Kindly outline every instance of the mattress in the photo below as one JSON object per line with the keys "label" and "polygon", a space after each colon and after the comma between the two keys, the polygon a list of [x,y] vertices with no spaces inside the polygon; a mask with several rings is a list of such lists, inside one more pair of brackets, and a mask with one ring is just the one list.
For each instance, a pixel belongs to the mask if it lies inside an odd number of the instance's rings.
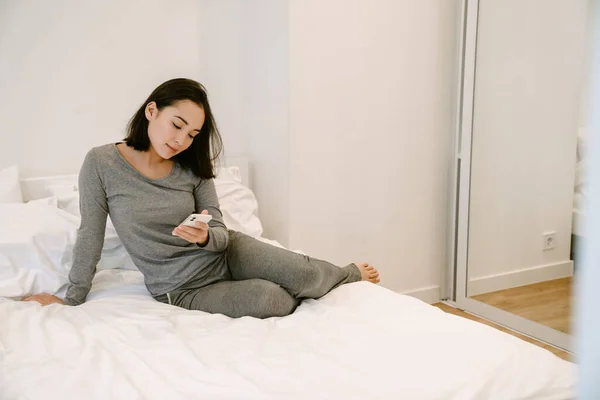
{"label": "mattress", "polygon": [[183,309],[155,301],[146,290],[141,272],[111,269],[97,272],[87,303],[77,307],[54,305],[43,307],[34,302],[20,302],[0,297],[0,399],[357,399],[566,399],[574,397],[575,366],[545,350],[485,325],[446,313],[421,301],[366,282],[359,282],[339,287],[320,299],[303,301],[295,313],[285,317],[261,320],[248,317],[236,319]]}

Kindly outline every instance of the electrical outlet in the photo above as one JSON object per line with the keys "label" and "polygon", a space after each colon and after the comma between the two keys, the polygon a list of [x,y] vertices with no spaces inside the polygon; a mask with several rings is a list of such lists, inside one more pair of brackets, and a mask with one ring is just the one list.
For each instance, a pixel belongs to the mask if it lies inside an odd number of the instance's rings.
{"label": "electrical outlet", "polygon": [[542,234],[543,238],[542,250],[545,251],[554,249],[556,246],[556,232],[552,231],[553,232],[546,232]]}

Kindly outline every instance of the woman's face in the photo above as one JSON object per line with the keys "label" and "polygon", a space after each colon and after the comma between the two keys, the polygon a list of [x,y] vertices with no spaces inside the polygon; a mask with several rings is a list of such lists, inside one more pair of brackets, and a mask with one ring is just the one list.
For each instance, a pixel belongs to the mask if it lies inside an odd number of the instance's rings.
{"label": "woman's face", "polygon": [[151,145],[156,153],[164,159],[169,159],[179,153],[183,152],[192,144],[193,138],[199,134],[205,119],[205,115],[204,111],[200,106],[193,102],[188,100],[182,100],[159,111],[154,102],[149,103],[146,107],[145,114],[149,122],[148,129],[148,134]]}

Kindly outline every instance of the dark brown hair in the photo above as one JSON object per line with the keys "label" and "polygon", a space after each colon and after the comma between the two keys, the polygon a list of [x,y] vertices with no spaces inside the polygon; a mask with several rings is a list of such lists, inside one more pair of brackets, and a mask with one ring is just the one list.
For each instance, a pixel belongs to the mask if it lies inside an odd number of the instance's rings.
{"label": "dark brown hair", "polygon": [[125,141],[127,145],[139,151],[147,151],[150,147],[150,141],[148,135],[148,127],[149,123],[145,115],[145,109],[148,103],[155,102],[159,111],[164,108],[183,100],[189,100],[195,103],[203,109],[205,114],[205,120],[200,132],[194,139],[190,147],[175,156],[173,160],[185,169],[189,169],[197,176],[203,179],[211,179],[215,177],[214,163],[223,150],[223,143],[211,110],[205,88],[199,83],[191,79],[177,78],[165,82],[156,88],[144,102],[128,123]]}

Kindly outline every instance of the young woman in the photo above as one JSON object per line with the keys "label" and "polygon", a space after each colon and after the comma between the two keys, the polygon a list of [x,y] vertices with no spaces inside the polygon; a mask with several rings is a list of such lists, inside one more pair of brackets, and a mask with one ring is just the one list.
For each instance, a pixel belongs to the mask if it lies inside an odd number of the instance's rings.
{"label": "young woman", "polygon": [[[187,79],[172,79],[156,88],[131,119],[125,141],[93,148],[86,156],[79,175],[81,221],[73,254],[73,263],[69,276],[69,284],[64,300],[44,293],[28,297],[23,301],[37,301],[43,305],[58,303],[75,306],[83,303],[90,289],[103,245],[107,215],[111,218],[119,236],[135,264],[144,275],[146,287],[156,300],[188,309],[224,314],[232,317],[251,316],[259,318],[288,315],[293,312],[302,298],[319,298],[341,284],[364,280],[376,283],[380,281],[376,269],[365,263],[353,263],[341,268],[329,263],[266,244],[239,232],[228,230],[223,221],[214,184],[214,163],[222,148],[222,141],[213,117],[204,87],[195,81]],[[197,221],[195,227],[180,225],[190,213],[210,214],[213,219],[207,224]]]}

